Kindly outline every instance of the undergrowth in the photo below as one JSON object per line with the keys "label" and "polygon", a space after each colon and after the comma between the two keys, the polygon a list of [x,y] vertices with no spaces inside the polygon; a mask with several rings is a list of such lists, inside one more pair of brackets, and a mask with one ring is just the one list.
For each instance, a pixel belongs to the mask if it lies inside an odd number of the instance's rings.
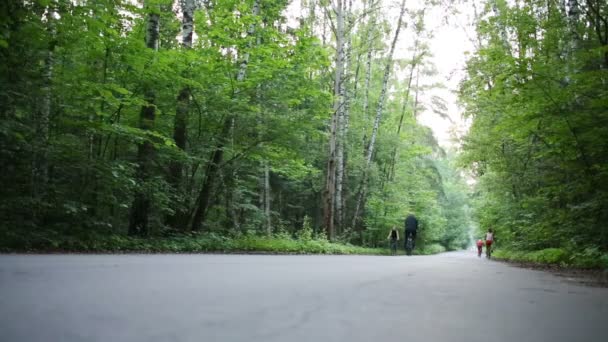
{"label": "undergrowth", "polygon": [[598,248],[585,248],[576,250],[561,248],[549,248],[536,251],[518,251],[506,249],[499,249],[494,252],[493,256],[497,259],[520,262],[526,262],[540,264],[557,265],[565,267],[586,268],[608,268],[608,253],[602,253]]}
{"label": "undergrowth", "polygon": [[[56,252],[99,253],[265,253],[288,254],[351,254],[374,255],[389,255],[391,251],[387,248],[369,248],[340,243],[330,243],[324,235],[300,234],[295,239],[286,234],[281,232],[271,237],[249,234],[245,234],[229,237],[213,233],[187,234],[168,237],[158,237],[140,238],[121,235],[81,234],[74,236],[68,236],[52,232],[31,232],[27,234],[6,231],[0,231],[0,252]],[[444,252],[445,248],[438,244],[430,244],[416,249],[414,254],[433,254]]]}

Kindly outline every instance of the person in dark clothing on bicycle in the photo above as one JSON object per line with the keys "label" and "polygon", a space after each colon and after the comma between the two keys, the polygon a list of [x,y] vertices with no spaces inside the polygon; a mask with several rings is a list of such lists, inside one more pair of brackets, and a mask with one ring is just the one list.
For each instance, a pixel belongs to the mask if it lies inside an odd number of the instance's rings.
{"label": "person in dark clothing on bicycle", "polygon": [[414,215],[410,214],[406,217],[405,221],[404,240],[407,244],[407,240],[408,234],[412,236],[413,243],[412,250],[415,246],[415,242],[417,233],[418,225],[418,221]]}
{"label": "person in dark clothing on bicycle", "polygon": [[393,226],[387,238],[388,239],[390,239],[390,243],[392,254],[395,255],[397,254],[397,248],[398,244],[399,236],[396,226]]}

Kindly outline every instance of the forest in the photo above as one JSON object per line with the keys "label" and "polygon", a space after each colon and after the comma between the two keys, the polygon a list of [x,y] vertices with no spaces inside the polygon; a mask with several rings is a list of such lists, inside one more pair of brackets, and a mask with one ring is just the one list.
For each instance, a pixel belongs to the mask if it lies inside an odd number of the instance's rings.
{"label": "forest", "polygon": [[[546,251],[543,255],[563,262],[575,258],[608,259],[607,199],[608,153],[608,4],[601,0],[462,1],[314,0],[8,0],[0,4],[0,162],[2,166],[0,213],[0,248],[4,250],[181,250],[263,249],[274,242],[315,241],[342,253],[352,247],[386,247],[386,236],[392,225],[402,229],[404,216],[413,212],[420,220],[420,248],[428,253],[466,248],[472,239],[491,226],[496,231],[497,245],[504,253]],[[464,8],[471,8],[472,45],[458,92],[464,118],[471,123],[466,137],[454,136],[452,146],[441,145],[431,129],[419,122],[423,111],[444,119],[450,115],[445,99],[428,94],[444,85],[425,82],[437,74],[430,45],[434,31],[427,24],[429,11],[439,8],[447,19]]]}
{"label": "forest", "polygon": [[491,1],[478,13],[476,51],[467,62],[467,78],[461,83],[460,98],[466,109],[464,113],[472,118],[472,125],[463,144],[462,164],[467,166],[476,176],[478,183],[471,198],[476,209],[476,218],[482,227],[494,227],[498,240],[514,251],[536,251],[541,261],[565,262],[578,261],[584,265],[608,264],[608,139],[608,2],[595,0],[569,1]]}

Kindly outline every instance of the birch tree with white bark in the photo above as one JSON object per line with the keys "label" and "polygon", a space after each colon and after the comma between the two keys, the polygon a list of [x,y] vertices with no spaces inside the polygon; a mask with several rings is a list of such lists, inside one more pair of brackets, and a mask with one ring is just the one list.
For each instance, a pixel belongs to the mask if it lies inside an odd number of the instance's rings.
{"label": "birch tree with white bark", "polygon": [[387,92],[388,83],[393,65],[393,57],[395,49],[403,23],[403,19],[406,9],[405,5],[407,0],[402,0],[397,24],[385,65],[381,91],[377,102],[376,113],[369,142],[366,153],[362,179],[355,206],[352,224],[352,228],[356,227],[359,215],[365,195],[366,196],[369,177],[369,172],[371,164],[378,132],[384,108]]}

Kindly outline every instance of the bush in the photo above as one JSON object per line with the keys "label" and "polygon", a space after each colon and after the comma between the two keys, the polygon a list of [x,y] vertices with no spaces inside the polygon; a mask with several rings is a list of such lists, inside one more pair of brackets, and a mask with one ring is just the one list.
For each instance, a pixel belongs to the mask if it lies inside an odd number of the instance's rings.
{"label": "bush", "polygon": [[585,249],[581,251],[577,251],[570,256],[570,263],[576,267],[585,268],[608,268],[608,254],[602,254],[597,247],[591,247]]}
{"label": "bush", "polygon": [[303,220],[303,223],[302,228],[297,234],[298,239],[302,241],[308,241],[312,240],[313,234],[313,230],[310,217],[306,216],[305,216]]}
{"label": "bush", "polygon": [[565,249],[555,248],[549,248],[530,253],[530,261],[539,263],[552,264],[560,264],[566,262],[568,258],[568,254]]}
{"label": "bush", "polygon": [[600,252],[596,247],[584,249],[580,251],[574,251],[562,248],[551,248],[535,251],[516,251],[505,249],[498,250],[494,253],[494,257],[498,259],[522,262],[529,262],[541,264],[551,264],[581,268],[608,268],[608,254]]}

